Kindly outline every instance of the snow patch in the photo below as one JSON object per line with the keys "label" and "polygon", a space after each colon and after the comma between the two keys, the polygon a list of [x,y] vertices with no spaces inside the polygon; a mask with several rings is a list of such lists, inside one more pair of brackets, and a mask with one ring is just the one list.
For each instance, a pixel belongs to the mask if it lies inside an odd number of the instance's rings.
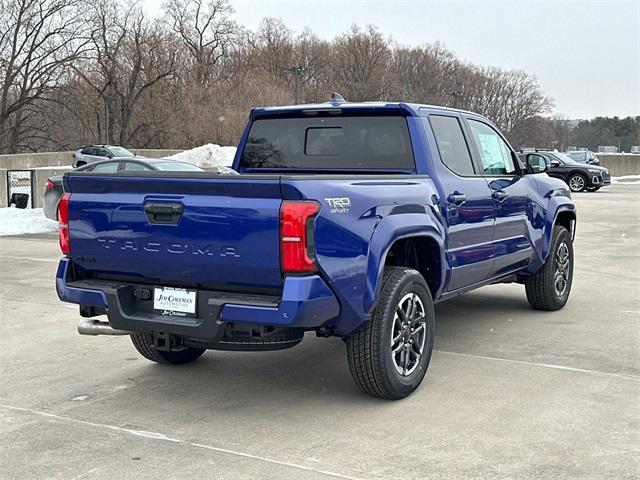
{"label": "snow patch", "polygon": [[236,151],[236,147],[232,146],[222,146],[215,144],[207,144],[166,157],[167,158],[187,162],[208,170],[220,173],[235,173],[229,168],[232,164]]}
{"label": "snow patch", "polygon": [[612,183],[621,184],[629,184],[633,185],[640,184],[640,175],[625,175],[627,176],[612,177]]}
{"label": "snow patch", "polygon": [[58,230],[58,223],[45,217],[42,208],[30,209],[22,209],[7,207],[5,208],[0,208],[0,236],[41,233]]}

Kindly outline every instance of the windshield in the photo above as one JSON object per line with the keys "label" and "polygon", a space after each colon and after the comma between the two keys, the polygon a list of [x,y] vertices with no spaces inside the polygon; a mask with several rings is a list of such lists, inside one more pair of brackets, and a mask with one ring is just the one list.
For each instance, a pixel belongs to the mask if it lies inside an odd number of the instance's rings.
{"label": "windshield", "polygon": [[578,164],[578,162],[577,162],[567,154],[563,153],[556,152],[552,154],[559,159],[562,163],[567,164]]}
{"label": "windshield", "polygon": [[260,119],[253,122],[241,158],[241,167],[247,168],[296,169],[411,169],[415,166],[406,118],[398,116],[336,116],[333,117]]}
{"label": "windshield", "polygon": [[114,157],[131,157],[135,156],[133,153],[122,147],[116,146],[112,147],[109,147],[109,151],[111,152]]}
{"label": "windshield", "polygon": [[181,162],[160,162],[151,164],[159,170],[168,171],[203,171],[203,169],[192,164]]}
{"label": "windshield", "polygon": [[574,160],[581,163],[585,163],[586,161],[586,153],[588,152],[582,151],[574,151],[572,152],[567,152],[566,156],[567,155]]}

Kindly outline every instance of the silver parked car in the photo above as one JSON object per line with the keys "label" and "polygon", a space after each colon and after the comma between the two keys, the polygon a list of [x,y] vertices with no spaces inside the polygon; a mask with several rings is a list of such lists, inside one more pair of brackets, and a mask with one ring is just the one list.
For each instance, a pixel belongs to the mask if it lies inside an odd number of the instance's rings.
{"label": "silver parked car", "polygon": [[[91,172],[96,174],[105,173],[112,174],[122,172],[147,171],[203,171],[203,169],[192,164],[185,162],[168,159],[151,159],[129,158],[104,160],[87,164],[77,168],[75,171]],[[63,175],[57,175],[47,179],[44,195],[44,215],[53,220],[57,220],[57,209],[58,203],[64,192],[63,187]]]}
{"label": "silver parked car", "polygon": [[137,156],[125,148],[117,145],[88,145],[74,152],[72,165],[74,168],[98,161],[110,159],[133,158],[145,158],[140,156]]}

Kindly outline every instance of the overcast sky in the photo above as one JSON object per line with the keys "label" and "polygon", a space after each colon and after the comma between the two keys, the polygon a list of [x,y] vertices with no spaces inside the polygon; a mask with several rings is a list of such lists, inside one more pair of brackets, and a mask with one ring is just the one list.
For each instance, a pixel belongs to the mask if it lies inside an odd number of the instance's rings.
{"label": "overcast sky", "polygon": [[[321,38],[331,39],[337,34],[347,31],[353,23],[374,25],[399,43],[411,45],[440,41],[465,61],[511,69],[522,69],[537,77],[545,93],[554,99],[554,114],[572,118],[589,118],[600,115],[614,116],[640,115],[640,0],[614,1],[510,1],[350,0],[231,0],[237,22],[254,30],[264,16],[279,17],[291,28],[298,31],[308,27]],[[164,0],[142,0],[148,13],[158,14]]]}

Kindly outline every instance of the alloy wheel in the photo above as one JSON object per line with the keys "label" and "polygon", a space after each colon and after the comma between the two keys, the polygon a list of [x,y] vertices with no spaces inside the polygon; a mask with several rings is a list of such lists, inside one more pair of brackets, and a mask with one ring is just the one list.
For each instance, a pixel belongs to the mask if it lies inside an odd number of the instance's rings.
{"label": "alloy wheel", "polygon": [[425,308],[422,301],[416,293],[408,293],[402,297],[397,305],[392,326],[391,345],[391,354],[395,371],[404,377],[412,374],[418,366],[424,350],[427,329]]}
{"label": "alloy wheel", "polygon": [[569,185],[572,191],[576,192],[581,191],[584,189],[585,185],[585,181],[583,177],[579,175],[574,175],[570,180]]}
{"label": "alloy wheel", "polygon": [[556,255],[556,265],[554,277],[554,281],[555,291],[558,297],[561,297],[566,291],[568,286],[570,275],[570,252],[566,243],[562,242],[558,247]]}

